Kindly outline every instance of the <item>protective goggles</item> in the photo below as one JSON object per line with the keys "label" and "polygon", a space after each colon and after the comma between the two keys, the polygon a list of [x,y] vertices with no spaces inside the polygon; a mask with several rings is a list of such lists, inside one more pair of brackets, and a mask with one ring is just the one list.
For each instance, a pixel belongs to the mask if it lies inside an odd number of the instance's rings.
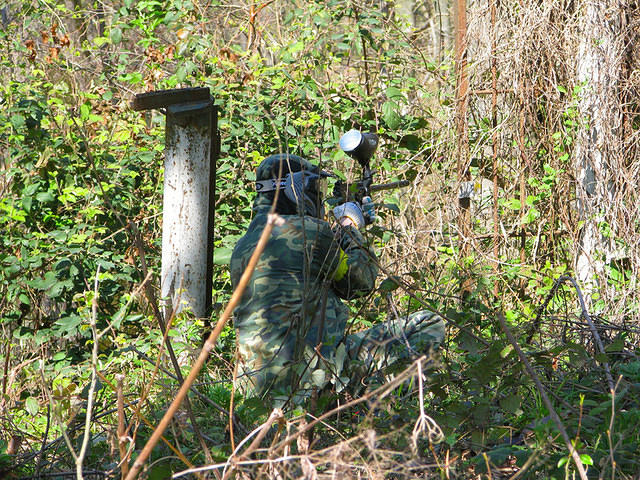
{"label": "protective goggles", "polygon": [[321,198],[325,198],[327,191],[327,177],[332,176],[330,173],[322,171],[320,174],[302,171],[290,173],[281,179],[269,179],[256,181],[256,191],[259,193],[273,191],[279,189],[283,189],[287,192],[292,191],[296,195],[300,195],[313,193],[321,195]]}

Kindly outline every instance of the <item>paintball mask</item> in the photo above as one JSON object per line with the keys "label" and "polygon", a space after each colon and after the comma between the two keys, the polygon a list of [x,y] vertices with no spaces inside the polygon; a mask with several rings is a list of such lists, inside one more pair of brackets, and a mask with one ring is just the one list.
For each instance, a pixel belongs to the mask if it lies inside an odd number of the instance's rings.
{"label": "paintball mask", "polygon": [[[322,171],[305,160],[300,158],[301,162],[293,168],[298,167],[303,169],[298,171],[290,172],[285,175],[280,179],[276,178],[258,179],[256,182],[256,189],[257,193],[269,192],[281,189],[288,200],[298,207],[298,211],[311,216],[318,218],[324,217],[323,201],[327,192],[327,177],[332,176],[327,172]],[[297,163],[298,157],[290,155],[288,159],[291,163]],[[266,162],[272,158],[268,157],[265,161]]]}

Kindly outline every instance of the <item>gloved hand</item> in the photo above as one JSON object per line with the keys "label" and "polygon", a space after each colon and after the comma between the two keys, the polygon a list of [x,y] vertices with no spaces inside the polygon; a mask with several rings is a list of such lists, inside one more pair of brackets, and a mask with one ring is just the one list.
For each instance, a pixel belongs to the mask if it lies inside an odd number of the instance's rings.
{"label": "gloved hand", "polygon": [[365,224],[370,224],[374,223],[376,219],[375,205],[370,196],[366,196],[362,198],[361,209],[365,220]]}
{"label": "gloved hand", "polygon": [[358,203],[354,202],[347,202],[337,206],[332,210],[333,214],[340,224],[344,225],[343,221],[346,219],[350,220],[353,225],[358,229],[362,228],[365,224],[365,219],[362,211]]}

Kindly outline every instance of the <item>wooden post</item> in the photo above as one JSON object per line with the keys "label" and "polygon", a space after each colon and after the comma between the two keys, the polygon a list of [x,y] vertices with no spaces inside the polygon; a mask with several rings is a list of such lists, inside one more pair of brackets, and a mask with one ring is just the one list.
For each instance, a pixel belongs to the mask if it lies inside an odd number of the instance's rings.
{"label": "wooden post", "polygon": [[[466,21],[466,0],[456,0],[455,50],[456,72],[456,126],[458,142],[458,151],[457,170],[459,186],[458,201],[459,210],[458,215],[458,226],[460,242],[460,255],[465,259],[470,253],[471,227],[470,205],[473,188],[469,166],[469,154],[468,123],[467,119],[469,82],[467,70],[466,43],[467,26]],[[471,289],[470,281],[466,279],[461,287],[461,295],[464,299]]]}
{"label": "wooden post", "polygon": [[496,0],[490,0],[491,36],[491,66],[492,88],[492,98],[491,102],[492,108],[492,152],[493,208],[493,241],[494,271],[495,276],[493,293],[497,299],[499,291],[499,274],[500,270],[499,257],[499,243],[500,239],[499,232],[498,180],[498,143],[497,120],[497,97],[498,93],[497,84],[497,65],[496,52],[497,48],[496,15]]}
{"label": "wooden post", "polygon": [[200,318],[210,315],[212,283],[215,181],[216,160],[218,153],[217,111],[208,88],[189,88],[154,92],[137,95],[132,105],[135,110],[166,108],[163,216],[161,293],[163,301],[163,312],[166,319],[175,305],[177,312],[187,308]]}

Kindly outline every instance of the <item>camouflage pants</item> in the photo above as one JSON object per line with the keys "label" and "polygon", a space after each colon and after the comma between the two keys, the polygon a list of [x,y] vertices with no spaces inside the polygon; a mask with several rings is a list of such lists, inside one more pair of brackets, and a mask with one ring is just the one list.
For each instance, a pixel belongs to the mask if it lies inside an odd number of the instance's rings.
{"label": "camouflage pants", "polygon": [[346,340],[350,363],[355,364],[360,363],[368,372],[385,370],[400,361],[418,357],[435,351],[443,341],[445,334],[444,323],[440,317],[434,313],[427,310],[421,310],[406,317],[388,321],[377,325],[367,330],[347,336]]}
{"label": "camouflage pants", "polygon": [[436,350],[444,340],[445,332],[444,323],[440,317],[431,311],[423,310],[403,318],[394,319],[374,326],[367,330],[346,336],[335,346],[324,346],[319,350],[309,343],[305,346],[302,361],[292,361],[288,354],[282,355],[287,349],[280,349],[268,363],[260,368],[252,361],[249,351],[244,357],[240,387],[247,396],[259,396],[272,401],[275,406],[284,406],[289,403],[300,404],[309,397],[313,389],[324,390],[332,384],[337,392],[347,389],[352,395],[357,395],[365,386],[363,382],[388,373],[393,367],[402,366],[408,361]]}

